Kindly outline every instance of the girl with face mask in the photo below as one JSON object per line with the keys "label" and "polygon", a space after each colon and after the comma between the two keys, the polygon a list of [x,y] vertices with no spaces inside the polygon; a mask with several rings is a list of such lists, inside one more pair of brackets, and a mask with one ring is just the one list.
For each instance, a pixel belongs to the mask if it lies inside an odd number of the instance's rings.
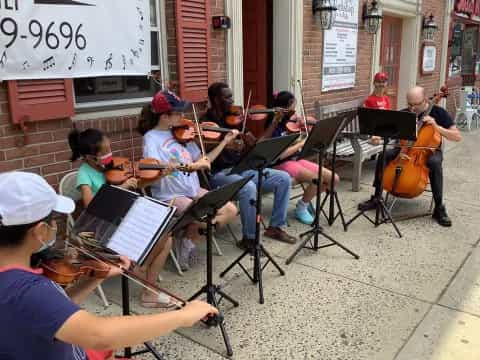
{"label": "girl with face mask", "polygon": [[[70,133],[68,139],[72,152],[71,160],[74,161],[81,158],[83,162],[80,167],[77,177],[77,187],[82,196],[83,205],[87,207],[90,202],[98,191],[106,182],[104,171],[112,161],[112,152],[109,138],[103,134],[100,130],[94,129],[87,129],[81,132],[74,130]],[[136,178],[130,178],[119,186],[128,189],[134,189],[138,186]]]}

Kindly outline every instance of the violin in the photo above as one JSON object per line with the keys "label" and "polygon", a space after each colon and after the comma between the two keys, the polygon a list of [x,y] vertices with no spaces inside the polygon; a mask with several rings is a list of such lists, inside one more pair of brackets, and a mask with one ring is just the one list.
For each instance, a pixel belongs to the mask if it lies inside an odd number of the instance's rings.
{"label": "violin", "polygon": [[[199,135],[195,127],[194,122],[188,119],[183,119],[179,125],[172,126],[171,130],[174,137],[179,143],[184,144],[194,140]],[[202,122],[200,125],[201,131],[201,135],[203,139],[212,142],[219,141],[222,135],[231,132],[232,129],[222,128],[217,124],[213,122]]]}
{"label": "violin", "polygon": [[[91,233],[79,233],[76,238],[72,236],[71,242],[69,242],[69,246],[91,260],[96,264],[102,264],[107,270],[105,277],[112,267],[120,269],[124,277],[134,282],[149,291],[157,295],[164,294],[175,300],[175,306],[179,309],[187,305],[187,301],[167,290],[137,275],[131,270],[121,266],[118,262],[112,261],[109,257],[102,254],[102,246],[98,244],[90,249],[85,248],[82,244],[76,244],[80,239],[85,240],[89,243],[96,242],[94,238],[95,234]],[[201,321],[208,326],[217,326],[222,323],[224,319],[222,314],[220,313],[217,315],[211,315],[205,320]],[[107,249],[103,249],[103,253],[106,254],[110,253],[111,251]],[[98,248],[100,251],[94,251],[93,248]]]}
{"label": "violin", "polygon": [[[430,124],[423,124],[418,133],[417,138],[413,146],[408,144],[408,141],[401,140],[400,145],[402,149],[401,153],[384,169],[384,189],[397,197],[406,198],[413,198],[418,196],[424,192],[429,182],[429,170],[426,164],[430,156],[440,147],[442,140],[440,133]],[[441,99],[448,96],[448,89],[443,85],[439,93],[435,94],[429,104],[428,108],[423,115],[422,118],[430,114],[434,105],[438,104]],[[402,154],[408,155],[408,159],[402,158]]]}
{"label": "violin", "polygon": [[157,159],[149,158],[145,158],[133,163],[130,159],[123,157],[113,157],[111,162],[107,167],[105,174],[107,182],[113,185],[120,185],[130,178],[134,177],[140,180],[147,181],[154,181],[164,175],[165,171],[177,170],[184,171],[188,171],[188,167],[182,164],[178,165],[172,164],[161,164]]}
{"label": "violin", "polygon": [[311,116],[306,116],[305,122],[302,118],[294,114],[287,122],[285,126],[288,132],[292,134],[299,133],[304,133],[307,131],[311,131],[312,127],[317,123],[317,119]]}
{"label": "violin", "polygon": [[51,280],[62,286],[68,286],[77,281],[80,277],[87,276],[102,279],[106,278],[110,270],[109,266],[94,260],[85,260],[81,261],[77,259],[72,259],[66,258],[64,259],[57,259],[40,262],[39,267],[43,269],[43,274]]}
{"label": "violin", "polygon": [[243,111],[243,107],[236,105],[232,105],[229,110],[228,113],[225,118],[225,122],[229,127],[234,128],[240,128],[244,121]]}

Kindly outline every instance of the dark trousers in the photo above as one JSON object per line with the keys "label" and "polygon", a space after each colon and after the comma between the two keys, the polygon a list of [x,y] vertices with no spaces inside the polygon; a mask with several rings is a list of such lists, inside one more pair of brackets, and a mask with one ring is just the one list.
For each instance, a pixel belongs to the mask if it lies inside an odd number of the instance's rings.
{"label": "dark trousers", "polygon": [[[443,205],[443,170],[442,166],[443,158],[443,152],[437,149],[429,158],[426,164],[430,171],[429,173],[430,183],[436,208],[437,207]],[[373,185],[375,188],[375,194],[378,195],[382,193],[382,190],[380,184],[380,176],[382,165],[382,153],[378,158],[376,166],[375,179]],[[399,148],[387,150],[385,154],[386,165],[396,158],[400,152]]]}

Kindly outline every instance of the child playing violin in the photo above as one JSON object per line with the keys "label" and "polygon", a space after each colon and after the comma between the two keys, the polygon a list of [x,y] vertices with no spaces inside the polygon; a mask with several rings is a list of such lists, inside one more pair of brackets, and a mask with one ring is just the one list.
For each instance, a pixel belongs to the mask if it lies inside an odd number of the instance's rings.
{"label": "child playing violin", "polygon": [[[65,290],[42,274],[42,270],[30,268],[30,260],[33,254],[49,244],[56,236],[56,223],[51,219],[53,212],[66,214],[72,212],[75,206],[72,200],[58,195],[46,181],[36,174],[21,172],[0,173],[0,188],[9,189],[0,198],[0,320],[3,325],[0,329],[0,353],[2,358],[24,360],[42,359],[55,360],[74,360],[113,359],[113,353],[110,349],[116,349],[139,344],[167,334],[181,327],[189,327],[208,315],[218,313],[217,309],[203,302],[193,301],[180,310],[152,315],[120,317],[100,317],[78,307],[102,281],[88,276]],[[122,258],[121,267],[111,267],[107,277],[118,275],[129,266],[129,260]]]}
{"label": "child playing violin", "polygon": [[[305,139],[290,147],[279,157],[283,161],[274,168],[282,170],[288,173],[296,183],[308,183],[308,184],[301,199],[296,203],[295,216],[300,222],[310,225],[314,220],[314,209],[308,206],[316,194],[316,186],[312,181],[317,179],[318,171],[318,165],[310,161],[302,159],[298,160],[292,159],[302,148],[305,143]],[[283,136],[287,132],[286,125],[290,119],[291,113],[295,111],[296,103],[295,95],[287,91],[282,91],[274,95],[273,108],[285,109],[285,112],[280,111],[269,116],[265,125],[266,129],[263,135],[264,138]],[[333,173],[329,170],[323,167],[322,172],[322,191],[329,189]],[[339,183],[339,176],[335,173],[335,182]]]}
{"label": "child playing violin", "polygon": [[[81,193],[83,206],[87,207],[100,188],[107,182],[104,172],[112,160],[112,152],[109,138],[103,134],[100,130],[90,128],[83,131],[74,130],[70,133],[68,138],[72,153],[71,161],[75,161],[81,157],[82,163],[78,171],[77,180],[77,187]],[[146,278],[150,282],[155,283],[165,263],[171,248],[171,236],[165,236],[157,245],[152,253],[151,260],[147,262],[144,268],[138,269]],[[142,305],[145,307],[167,307],[172,305],[168,296],[158,296],[148,291],[144,291],[142,295]],[[139,186],[136,178],[130,178],[119,186],[126,189],[135,189]]]}
{"label": "child playing violin", "polygon": [[[182,164],[188,166],[188,173],[175,171],[159,180],[151,186],[152,195],[159,200],[168,201],[173,201],[180,212],[185,211],[192,201],[206,194],[208,190],[201,188],[196,170],[210,170],[211,162],[216,159],[225,146],[234,140],[238,134],[237,130],[227,133],[219,144],[207,154],[203,154],[195,142],[191,141],[184,144],[175,138],[172,129],[183,121],[183,114],[190,104],[183,101],[170,91],[161,91],[156,94],[151,103],[143,108],[138,128],[139,132],[144,136],[144,157],[153,158],[165,162]],[[184,237],[175,240],[176,252],[180,266],[185,270],[190,267],[195,247],[194,241],[198,240],[199,229],[197,224],[192,224],[186,229]],[[225,225],[234,219],[237,213],[237,209],[233,203],[229,202],[217,211],[217,215],[214,221],[217,226]]]}

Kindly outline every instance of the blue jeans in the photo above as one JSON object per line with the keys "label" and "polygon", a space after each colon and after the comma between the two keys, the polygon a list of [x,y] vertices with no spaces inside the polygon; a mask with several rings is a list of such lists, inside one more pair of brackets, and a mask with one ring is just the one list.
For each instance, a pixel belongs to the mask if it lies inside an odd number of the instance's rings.
{"label": "blue jeans", "polygon": [[[226,169],[215,174],[212,178],[211,183],[214,188],[229,184],[247,177],[254,176],[239,192],[237,196],[239,203],[243,234],[244,238],[251,239],[255,239],[256,227],[256,209],[255,204],[257,195],[258,175],[257,171],[251,170],[244,171],[241,174],[227,175],[231,169]],[[283,171],[268,168],[264,172],[265,176],[262,187],[263,192],[274,192],[274,201],[270,226],[275,227],[281,227],[287,224],[287,218],[288,204],[290,196],[291,178],[289,174]]]}

